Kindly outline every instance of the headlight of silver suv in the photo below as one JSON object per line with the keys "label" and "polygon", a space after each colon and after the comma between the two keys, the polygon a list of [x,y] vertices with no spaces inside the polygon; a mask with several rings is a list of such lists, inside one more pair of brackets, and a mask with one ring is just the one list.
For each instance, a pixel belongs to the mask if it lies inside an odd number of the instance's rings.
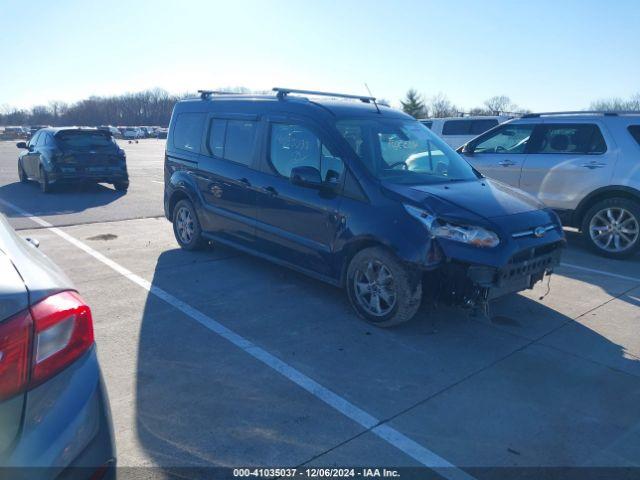
{"label": "headlight of silver suv", "polygon": [[470,225],[454,224],[439,219],[428,212],[410,205],[404,204],[404,208],[410,215],[419,220],[433,237],[443,238],[472,245],[481,248],[489,248],[496,247],[500,242],[498,235],[494,232],[479,226]]}

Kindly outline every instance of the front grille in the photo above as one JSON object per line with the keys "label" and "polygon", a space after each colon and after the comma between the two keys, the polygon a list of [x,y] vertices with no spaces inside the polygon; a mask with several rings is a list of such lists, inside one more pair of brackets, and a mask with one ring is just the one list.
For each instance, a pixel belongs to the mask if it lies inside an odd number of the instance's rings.
{"label": "front grille", "polygon": [[510,260],[507,266],[502,269],[498,272],[498,285],[501,285],[512,280],[532,275],[537,275],[542,276],[544,272],[559,264],[561,242],[554,243],[528,249],[513,256]]}
{"label": "front grille", "polygon": [[[548,224],[550,225],[545,225],[517,232],[512,233],[512,238],[517,239],[517,238],[534,237],[539,237],[544,236],[545,232],[551,231],[559,227],[553,224]],[[542,234],[538,235],[535,234],[538,229]]]}

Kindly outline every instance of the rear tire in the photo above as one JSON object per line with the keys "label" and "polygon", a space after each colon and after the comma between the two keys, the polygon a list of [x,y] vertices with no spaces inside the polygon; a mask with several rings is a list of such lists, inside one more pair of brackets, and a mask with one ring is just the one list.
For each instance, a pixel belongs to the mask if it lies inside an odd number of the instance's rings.
{"label": "rear tire", "polygon": [[419,309],[422,297],[422,285],[420,279],[406,267],[391,253],[380,247],[373,247],[362,250],[354,256],[349,265],[347,271],[346,288],[351,305],[360,317],[378,327],[392,327],[411,320]]}
{"label": "rear tire", "polygon": [[174,207],[172,218],[173,220],[173,230],[176,239],[181,248],[190,251],[202,249],[208,243],[203,237],[201,227],[195,209],[189,200],[180,200]]}
{"label": "rear tire", "polygon": [[602,256],[617,259],[627,258],[635,254],[640,248],[640,202],[624,198],[615,197],[603,200],[597,203],[585,214],[582,225],[582,235],[591,249]]}
{"label": "rear tire", "polygon": [[47,172],[41,167],[40,168],[39,172],[40,174],[40,186],[41,192],[46,194],[51,192],[52,191],[52,187],[49,181]]}
{"label": "rear tire", "polygon": [[18,162],[18,173],[20,182],[24,184],[27,183],[28,183],[28,177],[25,172],[21,162]]}

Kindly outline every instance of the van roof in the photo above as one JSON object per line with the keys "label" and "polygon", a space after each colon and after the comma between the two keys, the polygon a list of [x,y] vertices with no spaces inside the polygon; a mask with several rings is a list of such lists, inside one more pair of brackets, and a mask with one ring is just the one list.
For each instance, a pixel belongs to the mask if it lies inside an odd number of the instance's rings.
{"label": "van roof", "polygon": [[291,95],[281,98],[271,95],[224,94],[226,95],[214,95],[204,99],[198,98],[182,100],[176,104],[176,110],[198,112],[217,110],[238,113],[256,114],[255,113],[283,112],[287,111],[293,113],[307,114],[311,113],[335,117],[374,116],[382,115],[386,118],[414,119],[408,115],[398,110],[379,104],[377,109],[374,103],[367,103],[355,100],[340,100],[324,97],[310,98],[306,96]]}

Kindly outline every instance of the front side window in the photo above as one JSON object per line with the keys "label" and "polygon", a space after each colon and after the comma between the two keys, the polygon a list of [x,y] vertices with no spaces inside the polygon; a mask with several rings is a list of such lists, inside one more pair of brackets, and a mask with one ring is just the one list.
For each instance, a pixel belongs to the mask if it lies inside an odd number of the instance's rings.
{"label": "front side window", "polygon": [[430,129],[432,129],[433,123],[432,121],[422,121],[419,123],[421,123],[426,127]]}
{"label": "front side window", "polygon": [[[199,153],[203,130],[205,115],[204,113],[182,113],[177,116],[176,123],[174,129],[173,141],[174,147],[191,152]],[[129,131],[137,133],[137,129],[127,129]]]}
{"label": "front side window", "polygon": [[332,155],[328,149],[312,131],[303,126],[295,124],[273,124],[271,128],[270,147],[270,161],[274,168],[280,175],[289,178],[294,167],[309,166],[318,170],[324,181],[334,181],[341,177],[344,167],[341,159]]}
{"label": "front side window", "polygon": [[542,132],[536,144],[532,146],[531,153],[550,154],[603,154],[606,150],[606,144],[599,128],[593,124],[557,124],[555,125],[546,125],[542,126]]}
{"label": "front side window", "polygon": [[481,139],[475,146],[473,152],[480,154],[484,153],[499,154],[524,154],[533,131],[535,125],[515,124],[510,125],[505,125],[491,133],[486,137]]}
{"label": "front side window", "polygon": [[338,120],[336,128],[373,175],[380,179],[396,183],[417,184],[473,180],[478,178],[471,166],[456,153],[443,141],[422,124],[416,121],[400,119],[366,118]]}

